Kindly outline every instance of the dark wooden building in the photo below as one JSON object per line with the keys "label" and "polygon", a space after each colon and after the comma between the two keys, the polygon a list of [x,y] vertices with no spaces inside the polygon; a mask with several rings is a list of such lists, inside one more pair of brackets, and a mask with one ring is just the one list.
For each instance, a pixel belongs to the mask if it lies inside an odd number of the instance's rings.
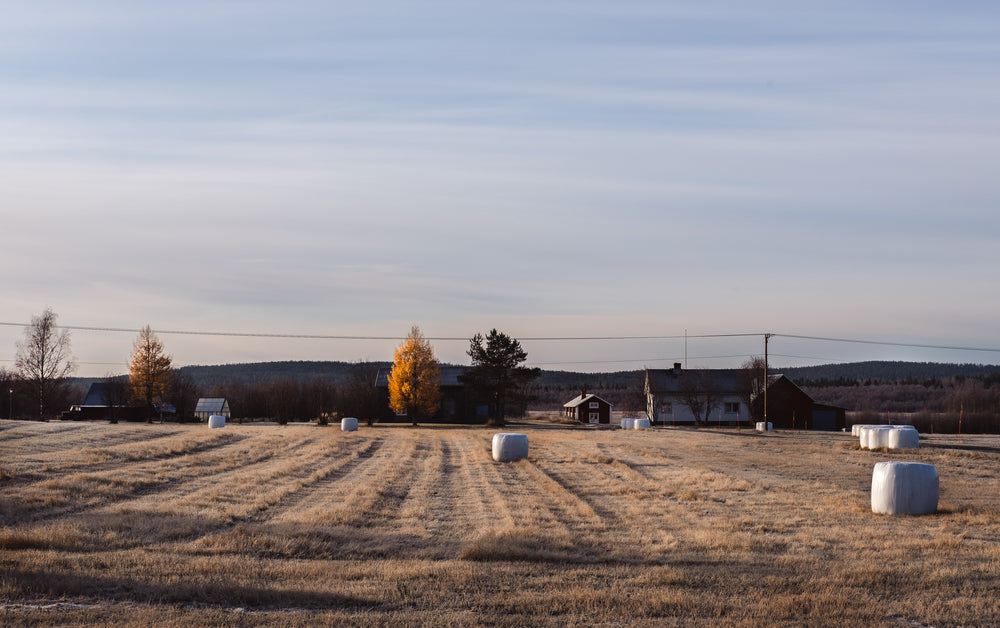
{"label": "dark wooden building", "polygon": [[120,420],[131,421],[144,420],[148,413],[146,408],[129,405],[127,382],[122,381],[113,383],[99,382],[91,383],[84,401],[79,405],[74,405],[67,411],[60,413],[59,418],[66,420]]}
{"label": "dark wooden building", "polygon": [[611,424],[612,404],[596,395],[582,391],[580,395],[564,405],[564,416],[583,423],[596,424]]}
{"label": "dark wooden building", "polygon": [[[768,377],[767,398],[767,421],[772,423],[775,429],[804,429],[834,431],[844,429],[846,425],[846,412],[844,408],[817,403],[789,379],[783,375],[772,375]],[[764,394],[759,394],[754,397],[753,402],[756,416],[764,417]]]}
{"label": "dark wooden building", "polygon": [[[432,417],[422,417],[420,421],[477,424],[486,422],[489,417],[489,408],[488,404],[476,399],[474,394],[459,379],[470,367],[466,366],[440,366],[441,378],[441,402],[438,412]],[[397,415],[389,406],[389,377],[392,367],[379,368],[375,384],[381,398],[380,409],[377,419],[381,421],[408,421],[406,415]]]}

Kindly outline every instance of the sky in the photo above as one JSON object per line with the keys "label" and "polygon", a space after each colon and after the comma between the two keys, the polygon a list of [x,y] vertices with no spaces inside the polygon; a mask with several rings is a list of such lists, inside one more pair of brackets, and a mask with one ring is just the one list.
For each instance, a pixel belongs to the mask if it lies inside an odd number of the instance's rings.
{"label": "sky", "polygon": [[[670,365],[730,367],[763,353],[763,333],[775,333],[768,346],[775,364],[798,365],[876,359],[1000,363],[1000,80],[1000,6],[990,2],[631,1],[383,2],[282,1],[4,3],[0,40],[0,324],[0,367],[10,367],[25,324],[50,306],[70,331],[80,376],[124,373],[138,329],[150,324],[178,365],[287,360],[386,360],[413,325],[418,325],[444,362],[467,363],[468,337],[495,328],[522,340],[532,365],[601,372]],[[174,334],[173,330],[274,335],[265,337]],[[790,336],[869,340],[894,344],[847,343]]]}

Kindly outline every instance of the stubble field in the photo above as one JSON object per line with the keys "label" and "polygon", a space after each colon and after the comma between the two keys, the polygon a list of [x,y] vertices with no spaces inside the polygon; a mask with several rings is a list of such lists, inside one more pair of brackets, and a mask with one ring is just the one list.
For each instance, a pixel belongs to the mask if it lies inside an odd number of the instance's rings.
{"label": "stubble field", "polygon": [[[205,625],[871,625],[904,626],[1000,625],[1000,436],[923,436],[920,449],[893,453],[860,451],[849,434],[674,429],[593,431],[534,424],[508,428],[529,434],[530,459],[510,464],[493,463],[489,448],[494,429],[369,426],[348,434],[335,427],[236,425],[210,431],[206,426],[0,422],[0,624]],[[942,480],[939,513],[923,517],[887,517],[869,512],[872,465],[891,458],[934,463]]]}

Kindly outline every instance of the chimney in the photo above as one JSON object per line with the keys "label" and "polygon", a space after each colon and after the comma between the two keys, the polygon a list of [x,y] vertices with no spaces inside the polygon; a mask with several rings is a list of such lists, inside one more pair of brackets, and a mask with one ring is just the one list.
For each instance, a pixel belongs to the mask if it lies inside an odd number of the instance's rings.
{"label": "chimney", "polygon": [[582,389],[581,390],[580,396],[581,400],[586,397],[586,388]]}
{"label": "chimney", "polygon": [[673,371],[674,375],[679,375],[681,371],[682,365],[680,362],[675,362],[673,366]]}

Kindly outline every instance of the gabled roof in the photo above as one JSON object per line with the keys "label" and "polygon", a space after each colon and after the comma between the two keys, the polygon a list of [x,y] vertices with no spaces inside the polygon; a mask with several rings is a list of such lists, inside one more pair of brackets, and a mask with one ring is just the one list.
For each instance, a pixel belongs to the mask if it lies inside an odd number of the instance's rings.
{"label": "gabled roof", "polygon": [[100,382],[91,383],[91,384],[85,399],[81,406],[102,407],[106,407],[109,405],[106,400],[106,392],[107,384]]}
{"label": "gabled roof", "polygon": [[[806,393],[796,384],[782,374],[773,374],[768,376],[767,381],[767,389],[771,389],[780,382],[786,386],[790,386],[794,391],[811,400],[811,397]],[[751,396],[751,401],[754,401],[762,392],[756,389]]]}
{"label": "gabled roof", "polygon": [[[440,366],[441,382],[441,386],[462,386],[463,384],[458,378],[469,370],[470,366]],[[377,375],[375,387],[388,388],[388,377],[392,370],[391,366],[384,368],[380,368]]]}
{"label": "gabled roof", "polygon": [[739,369],[646,369],[649,391],[655,394],[679,394],[693,382],[697,383],[699,388],[704,387],[707,391],[721,393],[737,393],[742,389],[741,382],[744,371]]}
{"label": "gabled roof", "polygon": [[580,395],[564,405],[564,408],[575,408],[586,402],[593,400],[598,400],[612,407],[611,403],[593,394],[587,394],[585,395]]}
{"label": "gabled roof", "polygon": [[226,398],[200,398],[197,403],[195,410],[195,412],[222,412],[228,405]]}

